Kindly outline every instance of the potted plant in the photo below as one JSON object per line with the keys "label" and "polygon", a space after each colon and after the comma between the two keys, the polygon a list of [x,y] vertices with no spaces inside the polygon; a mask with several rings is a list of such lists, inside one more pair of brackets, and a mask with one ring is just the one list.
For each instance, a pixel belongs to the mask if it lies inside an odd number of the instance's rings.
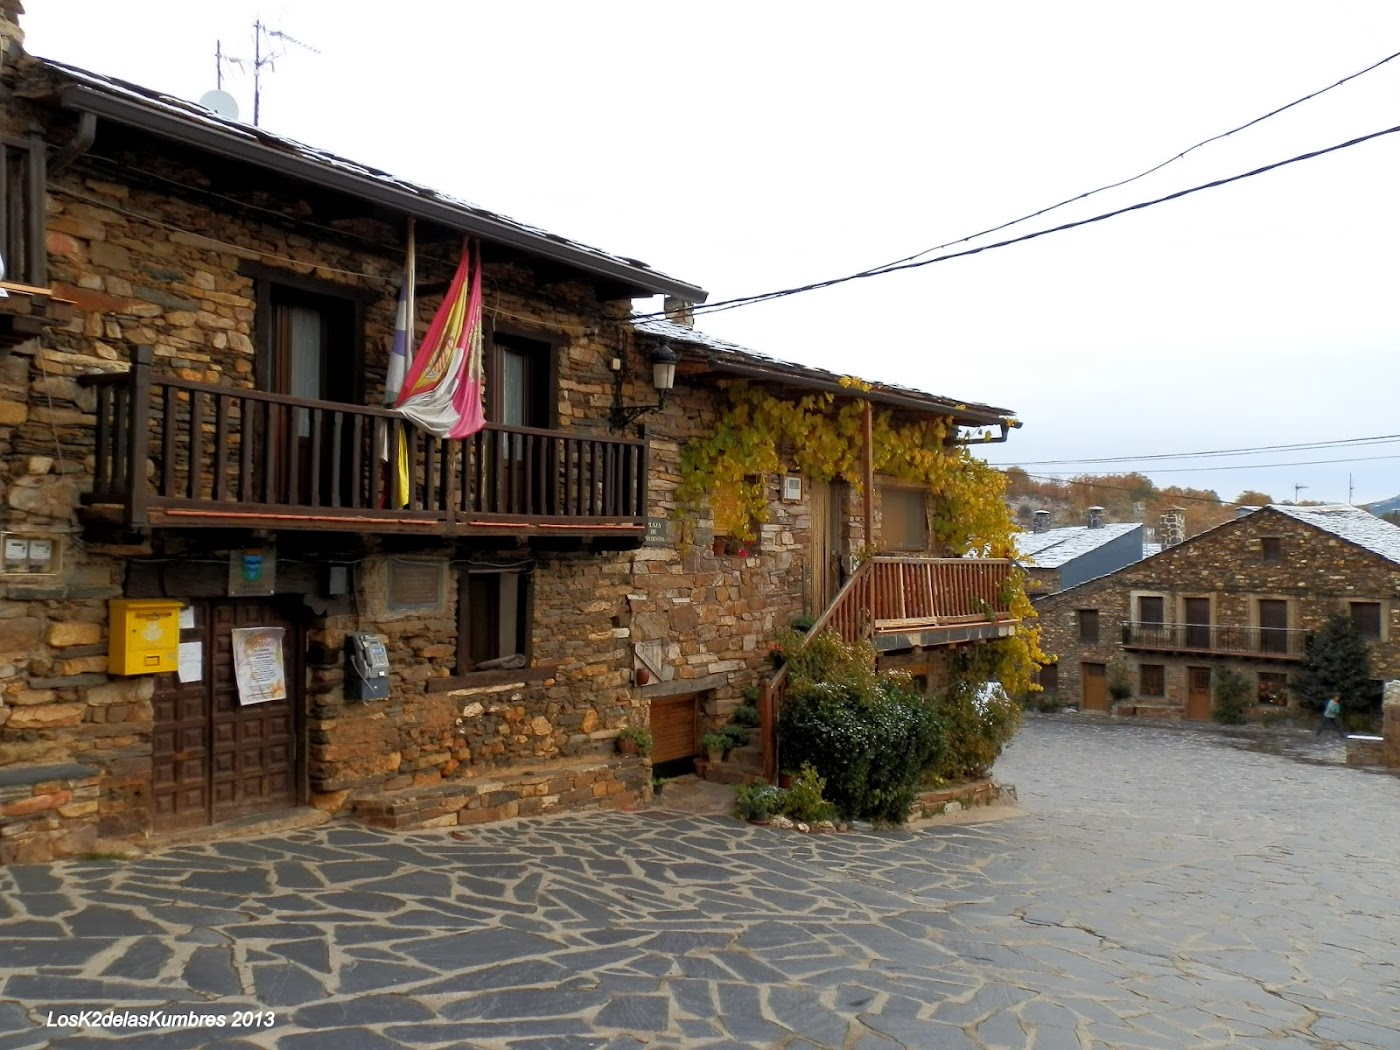
{"label": "potted plant", "polygon": [[701,737],[700,746],[708,754],[710,763],[717,764],[723,761],[731,745],[728,737],[719,732],[708,732]]}
{"label": "potted plant", "polygon": [[783,810],[785,792],[760,780],[753,783],[736,787],[735,816],[757,824],[767,824],[773,814]]}
{"label": "potted plant", "polygon": [[620,730],[616,738],[618,751],[622,754],[630,756],[634,755],[649,756],[651,752],[653,741],[652,735],[647,729],[629,725]]}
{"label": "potted plant", "polygon": [[720,735],[726,739],[725,752],[725,758],[727,759],[729,752],[736,748],[747,746],[750,738],[747,729],[738,725],[732,724],[726,726],[720,731]]}
{"label": "potted plant", "polygon": [[736,708],[731,717],[731,724],[738,727],[757,728],[760,724],[760,715],[756,707],[746,705]]}
{"label": "potted plant", "polygon": [[662,795],[667,782],[666,778],[660,777],[652,777],[652,786],[654,798]]}

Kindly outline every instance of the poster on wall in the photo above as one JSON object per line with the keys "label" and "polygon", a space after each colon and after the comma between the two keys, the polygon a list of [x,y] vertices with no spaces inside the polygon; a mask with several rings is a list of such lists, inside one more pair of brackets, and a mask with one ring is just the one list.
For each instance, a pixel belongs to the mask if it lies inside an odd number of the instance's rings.
{"label": "poster on wall", "polygon": [[232,652],[235,675],[241,704],[248,705],[287,698],[283,653],[284,629],[279,627],[253,627],[232,629]]}

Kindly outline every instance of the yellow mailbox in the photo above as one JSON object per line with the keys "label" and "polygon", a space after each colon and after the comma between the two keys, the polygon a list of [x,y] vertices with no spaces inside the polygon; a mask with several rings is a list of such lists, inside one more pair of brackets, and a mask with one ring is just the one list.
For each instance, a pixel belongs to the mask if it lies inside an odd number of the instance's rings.
{"label": "yellow mailbox", "polygon": [[109,649],[108,670],[110,674],[131,675],[174,671],[178,668],[179,616],[182,602],[168,600],[122,600],[110,600]]}

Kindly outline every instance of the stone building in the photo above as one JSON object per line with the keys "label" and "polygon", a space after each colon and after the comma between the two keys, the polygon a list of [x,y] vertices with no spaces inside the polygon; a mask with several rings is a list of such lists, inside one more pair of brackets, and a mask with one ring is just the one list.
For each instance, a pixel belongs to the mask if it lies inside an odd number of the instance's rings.
{"label": "stone building", "polygon": [[[852,391],[831,374],[774,361],[693,332],[683,310],[706,293],[634,260],[597,250],[127,83],[21,54],[17,0],[0,0],[4,156],[6,296],[0,306],[0,863],[33,860],[291,809],[354,817],[388,827],[459,824],[562,808],[629,805],[650,794],[650,762],[614,753],[620,728],[663,723],[680,756],[760,681],[772,635],[795,615],[827,608],[857,552],[894,536],[906,560],[921,555],[914,500],[772,477],[769,520],[751,549],[715,542],[704,510],[692,516],[674,500],[683,445],[718,418],[725,380],[741,378],[785,394],[818,389],[907,415],[1008,432],[1010,413],[893,387]],[[459,442],[418,433],[380,404],[410,228],[416,241],[416,328],[424,331],[468,242],[479,250],[486,291],[486,429]],[[907,644],[952,645],[1015,629],[983,615],[977,627],[947,616]],[[362,632],[383,641],[388,666],[381,698],[352,672],[375,654]],[[674,321],[634,321],[630,299],[659,294],[675,304]],[[393,498],[386,456],[403,434],[411,489]],[[987,562],[978,585],[994,597],[1007,567]],[[654,366],[673,364],[680,378],[669,395],[656,387]]]}
{"label": "stone building", "polygon": [[1037,601],[1044,651],[1059,661],[1041,672],[1042,687],[1087,710],[1109,710],[1108,680],[1117,674],[1131,685],[1132,697],[1113,706],[1114,713],[1208,720],[1212,711],[1211,670],[1227,666],[1245,672],[1262,703],[1288,704],[1290,676],[1304,660],[1307,635],[1337,612],[1348,613],[1371,644],[1372,674],[1378,682],[1400,677],[1400,529],[1362,510],[1347,506],[1274,506],[1261,508],[1199,534],[1142,561]]}

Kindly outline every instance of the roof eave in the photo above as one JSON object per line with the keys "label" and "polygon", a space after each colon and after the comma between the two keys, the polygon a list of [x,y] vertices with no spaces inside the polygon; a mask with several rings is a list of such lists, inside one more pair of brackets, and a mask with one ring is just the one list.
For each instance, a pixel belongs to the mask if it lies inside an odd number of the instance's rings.
{"label": "roof eave", "polygon": [[163,138],[187,143],[215,154],[251,164],[363,199],[390,209],[507,246],[613,281],[640,295],[663,294],[703,303],[708,294],[702,289],[640,267],[632,267],[523,230],[501,220],[456,208],[445,202],[431,200],[398,186],[332,167],[230,134],[215,126],[194,121],[128,99],[116,97],[83,84],[66,84],[60,91],[60,104],[75,111],[91,113]]}

